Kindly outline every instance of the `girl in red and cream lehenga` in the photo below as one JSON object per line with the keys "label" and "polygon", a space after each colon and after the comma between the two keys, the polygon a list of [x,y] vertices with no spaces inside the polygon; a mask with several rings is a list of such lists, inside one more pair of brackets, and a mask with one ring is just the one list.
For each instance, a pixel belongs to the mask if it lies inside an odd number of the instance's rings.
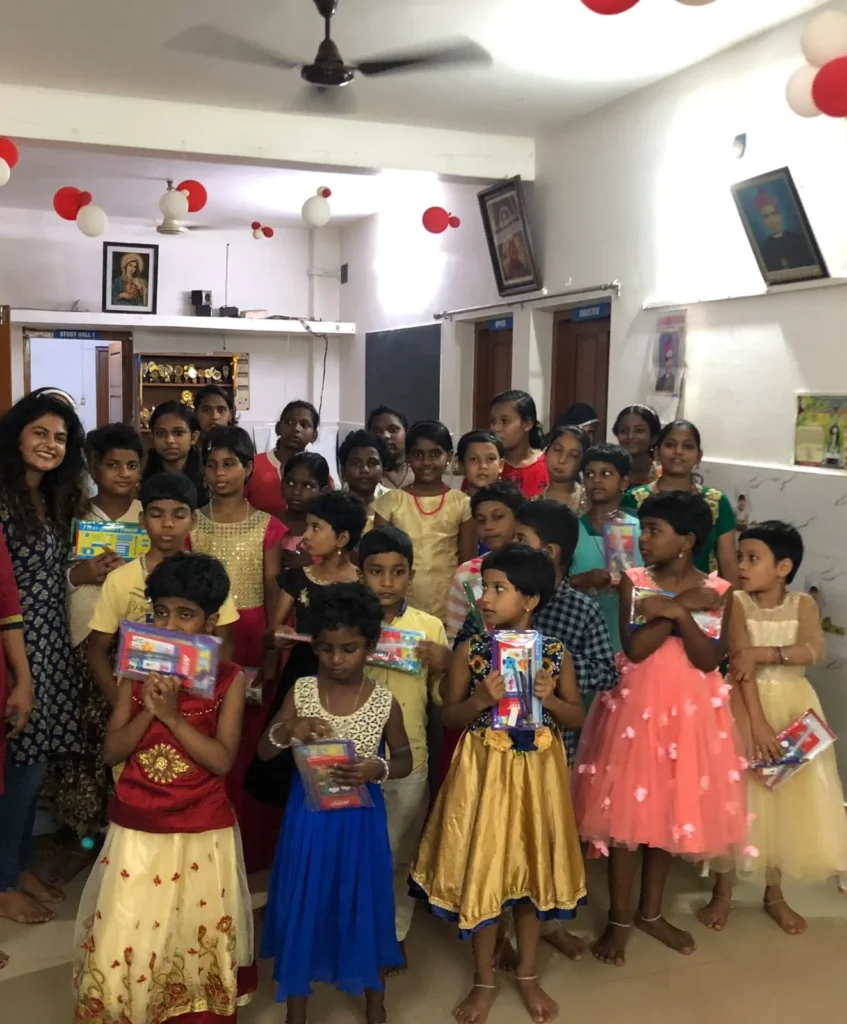
{"label": "girl in red and cream lehenga", "polygon": [[[73,970],[76,1023],[158,1024],[175,1019],[181,1024],[234,1024],[238,1008],[256,988],[251,906],[236,818],[224,782],[238,751],[245,696],[245,679],[238,665],[221,660],[213,693],[208,698],[186,688],[178,679],[152,673],[143,681],[120,679],[118,698],[108,727],[104,756],[117,775],[107,838],[81,898],[76,927]],[[157,627],[190,634],[211,633],[230,586],[222,564],[208,555],[178,553],[153,570],[146,585]]]}

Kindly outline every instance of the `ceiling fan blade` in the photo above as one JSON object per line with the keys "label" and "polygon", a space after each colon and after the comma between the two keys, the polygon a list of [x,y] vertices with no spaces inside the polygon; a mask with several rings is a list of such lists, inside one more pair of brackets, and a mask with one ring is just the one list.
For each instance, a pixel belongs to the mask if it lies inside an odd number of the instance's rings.
{"label": "ceiling fan blade", "polygon": [[293,103],[293,109],[297,112],[312,114],[320,114],[341,115],[354,113],[356,109],[354,94],[349,87],[323,87],[308,85],[299,91]]}
{"label": "ceiling fan blade", "polygon": [[186,30],[169,39],[164,45],[165,49],[194,55],[205,56],[276,69],[292,69],[300,66],[304,62],[286,58],[260,45],[232,34],[225,32],[213,25],[201,25]]}
{"label": "ceiling fan blade", "polygon": [[395,54],[362,61],[355,65],[358,71],[366,76],[374,76],[410,70],[471,64],[491,64],[490,54],[480,45],[470,40],[459,40],[452,42],[447,42],[425,50],[411,51],[404,54]]}

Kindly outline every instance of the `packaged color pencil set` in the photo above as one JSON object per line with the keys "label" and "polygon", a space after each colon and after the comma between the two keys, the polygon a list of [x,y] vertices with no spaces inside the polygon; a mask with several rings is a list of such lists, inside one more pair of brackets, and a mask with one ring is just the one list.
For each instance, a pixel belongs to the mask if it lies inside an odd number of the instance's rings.
{"label": "packaged color pencil set", "polygon": [[418,645],[427,638],[421,631],[383,627],[378,645],[374,651],[367,659],[368,664],[415,674],[421,671],[422,667],[417,651]]}
{"label": "packaged color pencil set", "polygon": [[621,574],[637,566],[636,547],[636,529],[635,524],[622,518],[611,518],[602,524],[602,535],[604,555],[606,569],[611,573]]}
{"label": "packaged color pencil set", "polygon": [[[723,615],[724,608],[722,606],[711,610],[692,611],[691,616],[704,634],[710,639],[716,640],[721,638]],[[667,592],[649,588],[633,587],[630,622],[633,627],[639,627],[646,624],[646,620],[638,610],[638,603],[648,597],[659,596],[674,598],[678,595]]]}
{"label": "packaged color pencil set", "polygon": [[142,680],[151,672],[180,677],[187,690],[210,700],[214,695],[221,642],[219,638],[205,635],[191,635],[164,630],[151,625],[124,620],[121,624],[119,645],[116,660],[115,675]]}
{"label": "packaged color pencil set", "polygon": [[776,736],[785,753],[778,762],[759,762],[751,764],[750,768],[754,775],[769,789],[777,788],[799,771],[808,763],[832,745],[836,739],[835,734],[813,709],[808,709],[800,717]]}
{"label": "packaged color pencil set", "polygon": [[332,776],[332,771],[336,766],[355,763],[357,759],[354,743],[348,739],[328,738],[292,746],[294,757],[304,788],[308,806],[314,811],[328,811],[342,809],[373,807],[373,801],[366,787],[349,787],[339,785]]}
{"label": "packaged color pencil set", "polygon": [[495,631],[492,635],[492,665],[503,675],[506,687],[506,694],[491,711],[491,728],[497,730],[534,730],[543,724],[543,711],[540,699],[536,698],[533,693],[536,674],[542,669],[542,635],[536,631]]}
{"label": "packaged color pencil set", "polygon": [[101,554],[108,549],[128,560],[132,560],[149,551],[150,543],[147,533],[139,524],[130,522],[95,521],[73,520],[71,538],[74,554],[77,559],[89,559]]}

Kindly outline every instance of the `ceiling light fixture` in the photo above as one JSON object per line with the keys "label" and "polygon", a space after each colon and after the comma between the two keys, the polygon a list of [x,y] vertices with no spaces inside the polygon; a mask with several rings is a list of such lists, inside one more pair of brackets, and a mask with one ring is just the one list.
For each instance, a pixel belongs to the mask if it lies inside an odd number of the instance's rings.
{"label": "ceiling light fixture", "polygon": [[746,153],[747,143],[747,132],[736,135],[732,144],[732,151],[734,156],[738,159],[742,159]]}

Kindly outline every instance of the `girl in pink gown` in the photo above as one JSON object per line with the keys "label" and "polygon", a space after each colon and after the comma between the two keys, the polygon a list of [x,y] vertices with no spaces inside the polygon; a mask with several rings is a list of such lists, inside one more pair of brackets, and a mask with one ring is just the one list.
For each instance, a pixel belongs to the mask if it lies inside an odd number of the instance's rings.
{"label": "girl in pink gown", "polygon": [[[609,856],[610,913],[606,929],[592,951],[603,962],[622,965],[631,924],[684,954],[696,948],[692,936],[668,923],[661,914],[664,888],[673,855],[701,861],[742,850],[748,830],[742,776],[745,766],[730,709],[730,689],[718,670],[727,650],[730,617],[729,584],[715,576],[708,577],[693,567],[694,553],[707,539],[713,523],[706,501],[696,492],[663,492],[647,499],[640,509],[642,555],[647,568],[628,570],[620,584],[620,621],[623,644],[620,685],[597,700],[591,709],[579,748],[573,786],[574,807],[581,836],[598,852]],[[640,900],[636,914],[632,914],[631,895],[641,847],[644,851]],[[706,617],[693,614],[711,612],[706,632]]]}

